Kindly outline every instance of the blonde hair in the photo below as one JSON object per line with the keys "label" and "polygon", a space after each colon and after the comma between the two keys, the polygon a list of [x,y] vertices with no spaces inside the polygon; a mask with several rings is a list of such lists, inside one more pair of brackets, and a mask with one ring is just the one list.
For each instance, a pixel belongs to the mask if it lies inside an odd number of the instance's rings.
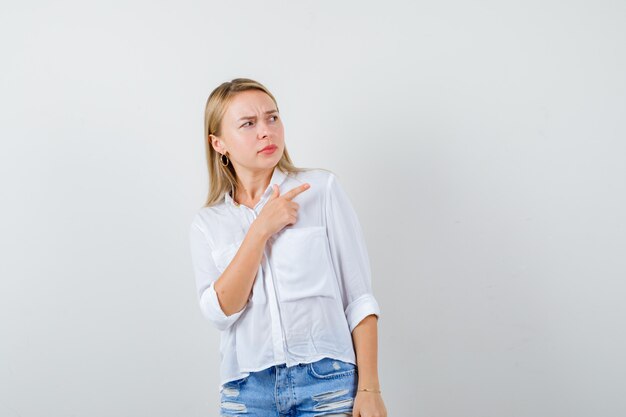
{"label": "blonde hair", "polygon": [[[218,136],[221,134],[221,125],[223,117],[232,98],[239,92],[250,90],[259,90],[267,94],[275,104],[278,111],[278,105],[276,100],[269,90],[259,82],[246,78],[236,78],[228,82],[224,82],[212,91],[206,103],[204,125],[204,141],[206,149],[206,158],[209,177],[209,191],[204,207],[212,206],[222,201],[225,193],[230,192],[231,188],[236,194],[237,190],[237,174],[232,164],[224,165],[220,161],[221,154],[214,149],[210,142],[210,134]],[[313,168],[299,168],[293,165],[285,144],[283,154],[276,167],[287,174],[309,170]]]}

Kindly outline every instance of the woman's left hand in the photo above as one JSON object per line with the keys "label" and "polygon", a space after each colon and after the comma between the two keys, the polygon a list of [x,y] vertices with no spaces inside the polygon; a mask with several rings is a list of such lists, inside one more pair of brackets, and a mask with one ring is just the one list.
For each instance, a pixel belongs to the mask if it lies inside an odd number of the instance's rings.
{"label": "woman's left hand", "polygon": [[358,391],[354,401],[353,410],[353,417],[387,417],[387,412],[381,394],[374,392]]}

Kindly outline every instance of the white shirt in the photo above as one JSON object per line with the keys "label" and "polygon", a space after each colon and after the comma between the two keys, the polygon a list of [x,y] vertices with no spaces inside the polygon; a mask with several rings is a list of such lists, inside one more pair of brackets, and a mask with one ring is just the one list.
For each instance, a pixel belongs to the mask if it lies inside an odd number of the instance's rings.
{"label": "white shirt", "polygon": [[[380,315],[379,306],[372,293],[369,257],[360,223],[347,195],[339,183],[335,174],[319,169],[287,175],[275,167],[268,187],[254,209],[236,203],[228,192],[224,194],[224,201],[214,206],[201,208],[193,219],[190,229],[190,244],[199,304],[203,316],[221,331],[220,353],[221,359],[220,384],[247,376],[252,372],[285,363],[289,366],[316,361],[326,356],[357,364],[351,332],[363,318],[371,314]],[[236,253],[251,224],[259,214],[272,193],[272,184],[279,184],[280,195],[306,182],[311,187],[292,199],[299,204],[297,222],[292,225],[288,225],[268,239],[247,304],[238,312],[226,317],[219,304],[214,284]]]}

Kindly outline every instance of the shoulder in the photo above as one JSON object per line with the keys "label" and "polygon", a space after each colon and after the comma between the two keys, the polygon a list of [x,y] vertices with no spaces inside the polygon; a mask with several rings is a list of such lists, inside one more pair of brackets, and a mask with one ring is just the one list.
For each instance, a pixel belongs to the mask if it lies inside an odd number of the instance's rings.
{"label": "shoulder", "polygon": [[228,217],[227,208],[226,204],[223,201],[213,206],[204,206],[197,210],[193,216],[190,225],[190,229],[199,229],[206,234],[209,229],[209,225],[218,223],[219,219]]}

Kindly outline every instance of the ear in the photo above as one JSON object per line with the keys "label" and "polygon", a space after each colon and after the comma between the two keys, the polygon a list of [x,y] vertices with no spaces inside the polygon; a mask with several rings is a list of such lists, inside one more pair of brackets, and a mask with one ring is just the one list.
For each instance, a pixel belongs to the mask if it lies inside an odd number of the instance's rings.
{"label": "ear", "polygon": [[225,154],[226,150],[223,145],[222,140],[218,137],[212,134],[211,133],[208,137],[209,144],[213,147],[214,150],[221,154]]}

